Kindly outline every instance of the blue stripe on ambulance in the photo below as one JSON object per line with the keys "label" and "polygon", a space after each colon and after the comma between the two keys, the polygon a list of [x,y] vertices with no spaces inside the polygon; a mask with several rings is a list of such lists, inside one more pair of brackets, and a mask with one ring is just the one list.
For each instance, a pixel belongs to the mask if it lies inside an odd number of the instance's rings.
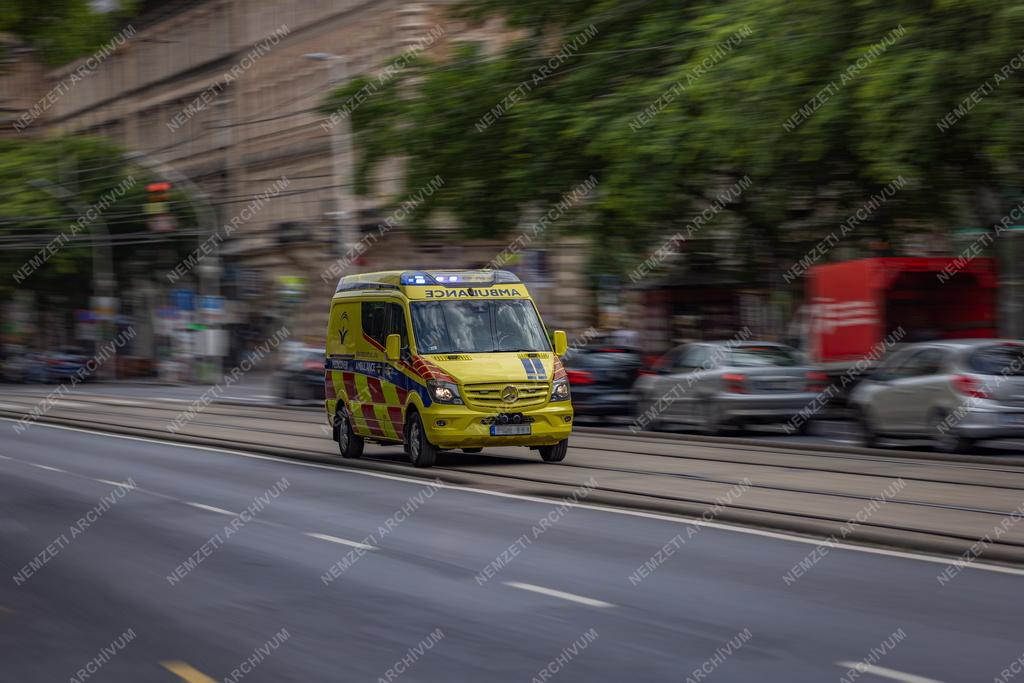
{"label": "blue stripe on ambulance", "polygon": [[538,358],[520,358],[528,379],[531,380],[541,380],[546,379],[546,373],[542,361]]}
{"label": "blue stripe on ambulance", "polygon": [[349,357],[334,356],[328,360],[327,364],[330,369],[337,371],[347,371],[375,378],[382,381],[391,383],[398,387],[410,392],[418,393],[425,407],[429,407],[432,402],[427,388],[385,362],[356,360]]}

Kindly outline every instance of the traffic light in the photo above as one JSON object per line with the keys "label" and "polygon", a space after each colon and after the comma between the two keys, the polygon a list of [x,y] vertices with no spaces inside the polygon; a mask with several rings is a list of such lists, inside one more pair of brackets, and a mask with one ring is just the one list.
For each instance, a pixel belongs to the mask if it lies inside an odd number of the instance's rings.
{"label": "traffic light", "polygon": [[170,191],[172,186],[170,182],[163,181],[147,184],[146,189],[148,194],[146,212],[152,214],[162,214],[168,212],[168,202],[170,198]]}
{"label": "traffic light", "polygon": [[147,201],[145,207],[145,212],[149,217],[149,229],[153,232],[170,232],[175,230],[176,222],[170,212],[169,202],[172,183],[164,181],[150,183],[146,186],[147,194]]}
{"label": "traffic light", "polygon": [[155,202],[164,202],[168,201],[170,191],[172,186],[170,182],[163,181],[161,182],[155,182],[147,185],[147,191],[149,194],[149,200]]}

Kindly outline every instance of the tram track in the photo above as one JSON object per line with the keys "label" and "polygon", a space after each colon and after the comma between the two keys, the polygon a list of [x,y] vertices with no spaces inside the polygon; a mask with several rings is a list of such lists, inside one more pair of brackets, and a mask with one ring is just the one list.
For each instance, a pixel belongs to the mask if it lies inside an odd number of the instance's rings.
{"label": "tram track", "polygon": [[[792,452],[779,445],[701,441],[653,436],[627,437],[615,431],[582,430],[575,436],[568,460],[555,466],[505,452],[513,449],[490,449],[483,455],[446,454],[434,469],[418,470],[405,464],[397,447],[370,448],[362,461],[341,461],[320,417],[315,412],[258,406],[210,405],[184,424],[180,434],[165,429],[187,403],[155,400],[131,402],[119,398],[78,395],[52,407],[39,421],[92,430],[128,433],[157,440],[178,441],[331,463],[339,467],[380,469],[417,477],[438,477],[505,490],[537,492],[548,497],[565,497],[588,480],[598,480],[589,497],[605,504],[699,516],[711,508],[723,521],[823,535],[850,525],[856,509],[878,504],[879,484],[903,479],[909,490],[885,501],[885,515],[857,522],[857,536],[867,542],[900,546],[899,537],[916,537],[913,546],[939,552],[970,546],[1001,518],[1009,518],[1024,502],[1024,468],[986,466],[880,455]],[[994,541],[988,554],[1003,561],[1024,561],[1024,532]],[[0,414],[15,420],[38,402],[40,396],[9,394],[0,399]],[[752,492],[722,504],[724,489],[745,485]],[[608,462],[608,458],[631,458],[632,467]],[[948,530],[935,522],[935,515],[950,521]]]}

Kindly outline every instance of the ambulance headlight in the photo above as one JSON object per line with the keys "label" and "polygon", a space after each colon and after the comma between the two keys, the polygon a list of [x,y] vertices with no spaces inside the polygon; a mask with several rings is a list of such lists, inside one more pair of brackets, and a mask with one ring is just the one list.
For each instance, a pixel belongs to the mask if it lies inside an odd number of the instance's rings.
{"label": "ambulance headlight", "polygon": [[439,403],[462,404],[462,400],[459,394],[457,386],[449,382],[437,380],[428,380],[428,388],[432,400]]}
{"label": "ambulance headlight", "polygon": [[568,400],[570,396],[569,382],[565,380],[559,380],[554,383],[551,397],[551,401],[559,401]]}

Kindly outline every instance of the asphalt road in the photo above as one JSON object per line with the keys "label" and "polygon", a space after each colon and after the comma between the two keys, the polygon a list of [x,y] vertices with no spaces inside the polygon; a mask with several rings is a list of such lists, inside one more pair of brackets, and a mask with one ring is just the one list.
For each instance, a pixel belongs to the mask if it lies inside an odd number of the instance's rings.
{"label": "asphalt road", "polygon": [[[1024,504],[1024,469],[1021,458],[955,459],[892,451],[836,452],[769,442],[667,438],[662,435],[632,436],[624,432],[578,430],[571,441],[569,458],[559,465],[543,464],[536,454],[521,448],[489,448],[482,454],[443,453],[434,469],[427,471],[410,468],[401,448],[369,446],[363,460],[344,462],[347,467],[406,476],[440,476],[450,483],[561,498],[586,485],[589,499],[609,505],[697,517],[707,513],[722,521],[847,540],[958,557],[972,550],[979,539],[991,539],[983,545],[985,561],[1024,564],[1024,525],[1018,523]],[[0,401],[0,415],[26,417],[14,430],[35,429],[32,416],[73,426],[192,443],[247,450],[334,465],[340,461],[321,412],[244,404],[189,405],[188,401],[101,395],[82,389],[53,403],[32,394],[7,392]]]}
{"label": "asphalt road", "polygon": [[815,550],[814,542],[744,530],[692,526],[686,522],[522,499],[316,465],[86,433],[38,425],[20,435],[0,430],[0,643],[4,680],[230,681],[533,681],[839,681],[852,663],[871,658],[871,668],[853,674],[859,681],[990,681],[1024,654],[1021,572],[985,570],[861,549],[831,549],[794,578],[793,568]]}

